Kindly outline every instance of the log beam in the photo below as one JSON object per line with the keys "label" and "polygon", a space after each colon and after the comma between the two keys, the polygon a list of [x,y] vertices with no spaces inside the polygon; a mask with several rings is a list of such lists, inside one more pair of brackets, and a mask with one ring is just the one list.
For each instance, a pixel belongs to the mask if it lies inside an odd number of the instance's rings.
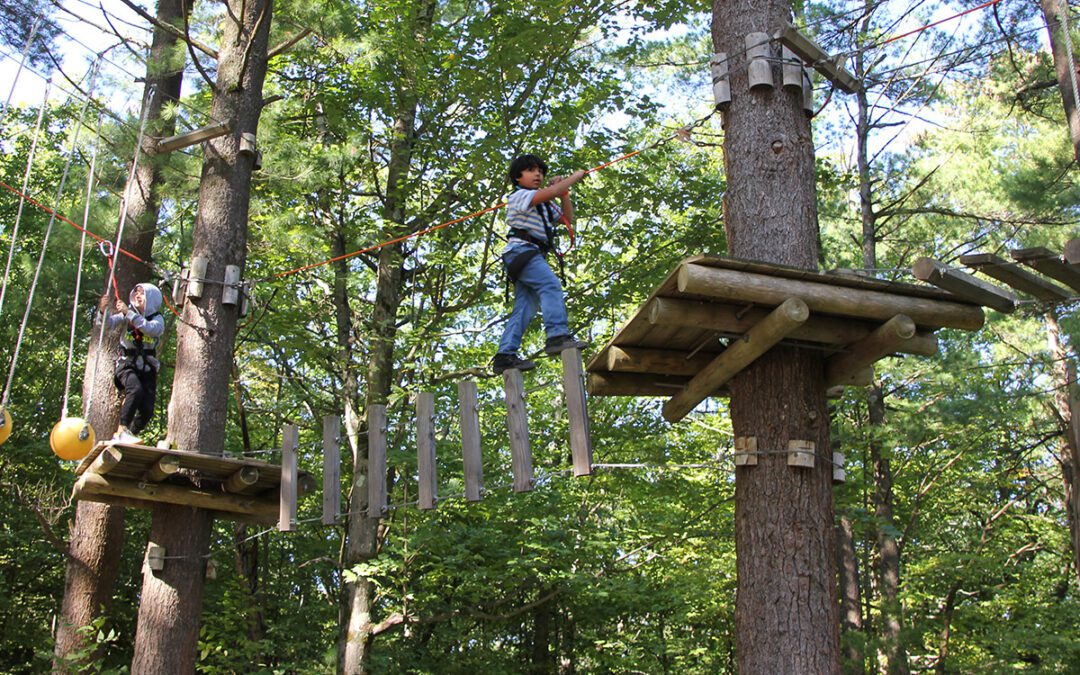
{"label": "log beam", "polygon": [[984,315],[981,307],[965,303],[895,294],[867,289],[838,286],[734,270],[730,270],[689,263],[680,266],[677,276],[677,287],[680,292],[725,301],[737,301],[775,306],[792,297],[802,298],[812,312],[884,321],[899,313],[909,315],[919,326],[934,327],[948,327],[976,331],[983,325]]}
{"label": "log beam", "polygon": [[94,473],[86,472],[76,482],[74,492],[75,498],[113,503],[112,497],[118,497],[117,503],[129,503],[124,500],[138,500],[145,509],[147,502],[159,502],[241,514],[272,521],[278,513],[278,501],[211,491],[185,486],[178,486],[165,483],[149,483],[113,478]]}
{"label": "log beam", "polygon": [[[674,325],[685,328],[696,328],[730,334],[743,334],[768,315],[769,310],[756,307],[738,307],[731,305],[683,299],[656,297],[650,303],[648,310],[648,321],[653,325]],[[804,324],[796,328],[786,339],[833,345],[839,348],[863,339],[875,330],[878,325],[851,319],[840,319],[812,314]],[[919,332],[902,347],[902,352],[924,356],[934,356],[938,350],[938,341],[935,335],[929,332]],[[615,360],[621,367],[626,367],[620,359]],[[610,355],[608,367],[614,371]]]}
{"label": "log beam", "polygon": [[1080,291],[1080,270],[1064,262],[1059,255],[1044,247],[1033,247],[1035,248],[1015,249],[1010,251],[1010,255],[1014,260],[1034,269],[1047,276],[1066,285],[1074,291]]}
{"label": "log beam", "polygon": [[984,253],[962,255],[959,259],[961,263],[986,275],[1004,283],[1017,290],[1042,300],[1051,301],[1057,301],[1071,297],[1071,292],[1021,267],[1015,263],[1011,263],[996,255]]}
{"label": "log beam", "polygon": [[913,265],[912,272],[916,278],[953,293],[961,297],[1004,313],[1011,313],[1015,311],[1017,299],[1012,293],[931,258],[919,257]]}
{"label": "log beam", "polygon": [[[797,326],[805,322],[809,316],[809,308],[804,301],[796,297],[786,299],[763,320],[750,329],[741,339],[735,341],[708,366],[691,380],[683,390],[671,398],[663,407],[663,417],[671,422],[679,421],[703,400],[785,337]],[[680,287],[682,278],[680,270]]]}
{"label": "log beam", "polygon": [[172,475],[176,474],[180,468],[180,464],[179,457],[172,455],[164,455],[147,469],[142,478],[145,481],[160,483]]}
{"label": "log beam", "polygon": [[865,339],[848,347],[847,351],[831,358],[826,362],[825,375],[827,387],[852,384],[859,375],[878,360],[896,351],[899,345],[915,335],[915,323],[906,315],[897,315],[886,322]]}
{"label": "log beam", "polygon": [[[670,377],[650,374],[601,372],[603,373],[590,373],[587,378],[587,391],[591,396],[670,396],[683,389],[689,381],[690,377]],[[726,395],[726,392],[718,391],[713,395]]]}
{"label": "log beam", "polygon": [[645,373],[655,373],[674,376],[691,377],[703,370],[715,358],[715,354],[700,352],[696,354],[672,350],[610,346],[607,350],[607,369],[612,372]]}
{"label": "log beam", "polygon": [[167,153],[197,144],[229,133],[232,129],[232,122],[218,122],[184,133],[159,140],[155,147],[156,153],[161,154]]}
{"label": "log beam", "polygon": [[258,482],[260,474],[258,468],[251,466],[246,466],[239,469],[227,478],[223,485],[225,491],[231,493],[240,493]]}
{"label": "log beam", "polygon": [[86,472],[104,475],[108,473],[118,465],[123,460],[123,454],[121,450],[113,446],[104,447],[88,468]]}

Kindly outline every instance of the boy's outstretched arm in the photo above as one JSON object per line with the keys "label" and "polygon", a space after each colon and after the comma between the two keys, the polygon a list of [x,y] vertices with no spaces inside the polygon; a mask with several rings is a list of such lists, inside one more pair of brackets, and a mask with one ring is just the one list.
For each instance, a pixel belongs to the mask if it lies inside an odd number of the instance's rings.
{"label": "boy's outstretched arm", "polygon": [[[531,205],[535,206],[540,203],[548,202],[557,197],[563,197],[561,206],[568,219],[572,214],[572,205],[570,205],[569,197],[568,193],[571,186],[579,182],[585,177],[586,173],[584,170],[579,170],[565,177],[560,178],[544,188],[536,191],[531,200]],[[566,208],[569,204],[570,208]]]}

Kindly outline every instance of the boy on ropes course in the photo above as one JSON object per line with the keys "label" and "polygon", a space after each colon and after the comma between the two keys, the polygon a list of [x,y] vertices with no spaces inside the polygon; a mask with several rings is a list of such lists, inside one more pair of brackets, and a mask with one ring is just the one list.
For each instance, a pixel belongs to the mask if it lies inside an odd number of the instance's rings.
{"label": "boy on ropes course", "polygon": [[117,298],[115,305],[116,313],[107,317],[107,326],[111,329],[126,323],[127,330],[119,345],[119,353],[114,368],[114,382],[124,396],[120,414],[120,425],[113,439],[119,442],[137,444],[143,442],[138,435],[151,419],[155,405],[157,372],[161,364],[155,354],[159,339],[165,331],[164,316],[158,311],[162,304],[161,291],[152,283],[141,283],[132,288],[128,304]]}
{"label": "boy on ropes course", "polygon": [[[569,225],[573,210],[569,194],[570,187],[584,178],[587,172],[579,170],[566,177],[553,177],[547,187],[543,187],[548,168],[545,162],[535,155],[527,154],[514,159],[509,166],[509,176],[516,189],[507,199],[506,211],[509,228],[508,242],[502,256],[508,277],[514,286],[514,304],[492,365],[493,371],[498,374],[510,369],[528,370],[536,364],[517,355],[524,334],[539,306],[547,338],[544,352],[555,355],[566,349],[581,349],[589,343],[574,339],[570,333],[562,286],[544,256],[554,248],[556,225],[560,220]],[[558,197],[561,205],[552,203]]]}

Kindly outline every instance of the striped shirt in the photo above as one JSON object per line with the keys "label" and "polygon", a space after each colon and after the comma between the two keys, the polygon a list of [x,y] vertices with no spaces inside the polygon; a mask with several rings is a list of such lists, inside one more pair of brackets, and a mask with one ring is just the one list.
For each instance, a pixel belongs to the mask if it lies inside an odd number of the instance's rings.
{"label": "striped shirt", "polygon": [[[537,190],[519,189],[508,195],[506,208],[507,224],[511,230],[519,229],[525,230],[538,240],[545,241],[549,238],[545,229],[544,220],[537,208],[549,208],[551,226],[558,222],[563,212],[553,201],[546,204],[532,205],[531,201]],[[507,250],[516,245],[526,243],[524,240],[511,236],[508,240]]]}

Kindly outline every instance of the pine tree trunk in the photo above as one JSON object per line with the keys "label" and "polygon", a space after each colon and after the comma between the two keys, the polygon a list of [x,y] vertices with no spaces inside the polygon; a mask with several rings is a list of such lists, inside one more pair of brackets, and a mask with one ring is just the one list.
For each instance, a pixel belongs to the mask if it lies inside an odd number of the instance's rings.
{"label": "pine tree trunk", "polygon": [[[375,306],[372,317],[372,329],[365,408],[373,404],[386,402],[393,382],[393,360],[397,326],[397,311],[401,303],[404,257],[401,243],[379,249]],[[416,117],[419,103],[414,69],[422,66],[419,61],[408,65],[396,93],[398,102],[387,175],[384,217],[399,235],[406,233],[406,203],[410,190],[409,177],[416,134]],[[340,670],[348,675],[369,672],[375,592],[371,578],[362,575],[346,586],[347,615]],[[380,519],[368,517],[359,505],[366,502],[366,494],[354,488],[347,534],[346,568],[371,559],[377,554]],[[436,0],[425,0],[416,6],[412,38],[419,54],[431,30],[437,5]],[[367,451],[354,457],[354,476],[367,476]]]}
{"label": "pine tree trunk", "polygon": [[[244,266],[253,156],[239,153],[241,133],[256,133],[261,110],[272,9],[271,0],[230,0],[221,43],[211,114],[212,119],[233,121],[234,132],[204,143],[204,159],[199,196],[198,225],[194,233],[192,255],[207,258],[207,279],[223,279],[226,265]],[[160,504],[153,509],[150,541],[165,548],[166,566],[159,572],[144,571],[132,673],[194,673],[201,604],[212,517],[207,510]],[[173,392],[169,405],[169,434],[178,450],[218,455],[223,453],[229,384],[238,307],[221,305],[222,285],[208,282],[200,299],[188,299],[177,330],[177,350]]]}
{"label": "pine tree trunk", "polygon": [[863,627],[860,592],[858,564],[854,543],[852,524],[847,516],[841,516],[837,525],[840,597],[843,631],[852,638],[844,643],[844,671],[851,675],[865,673],[865,662],[861,640],[857,642],[855,638],[861,638]]}
{"label": "pine tree trunk", "polygon": [[[1075,98],[1074,82],[1080,82],[1080,76],[1077,72],[1077,63],[1070,59],[1065,40],[1071,40],[1071,36],[1065,34],[1061,9],[1064,4],[1061,0],[1039,0],[1047,28],[1056,75],[1064,109],[1067,120],[1074,149],[1074,157],[1080,163],[1080,115]],[[1074,60],[1077,55],[1074,50]]]}
{"label": "pine tree trunk", "polygon": [[1076,417],[1078,404],[1076,394],[1075,370],[1069,367],[1074,360],[1061,338],[1061,331],[1056,314],[1051,310],[1045,316],[1050,351],[1054,359],[1053,372],[1055,395],[1055,404],[1062,427],[1062,439],[1059,445],[1059,461],[1062,473],[1063,498],[1070,535],[1074,573],[1080,582],[1080,495],[1077,484],[1080,467],[1080,436],[1077,432],[1080,421]]}
{"label": "pine tree trunk", "polygon": [[[792,673],[840,673],[840,662],[835,533],[831,479],[832,471],[823,369],[819,354],[787,347],[772,349],[731,382],[731,413],[736,436],[755,436],[761,451],[785,450],[790,440],[814,441],[818,454],[814,469],[788,467],[784,453],[762,454],[757,465],[736,469],[736,539],[737,569],[736,628],[739,671],[745,675]],[[733,256],[816,269],[819,251],[815,191],[814,151],[809,122],[802,109],[800,94],[779,87],[749,91],[745,36],[752,32],[773,32],[792,16],[790,3],[778,1],[714,0],[712,31],[715,51],[730,54],[732,103],[725,115],[726,222],[729,250]],[[773,61],[774,81],[779,82],[779,70]]]}
{"label": "pine tree trunk", "polygon": [[[78,629],[89,625],[110,607],[123,544],[125,507],[81,501],[77,504],[70,539],[71,556],[66,565],[64,595],[54,648],[54,669],[63,671],[65,659],[86,647]],[[147,133],[132,184],[125,188],[125,230],[120,246],[143,260],[150,260],[160,206],[161,167],[167,158],[153,156],[155,138],[175,134],[175,118],[160,116],[165,103],[179,99],[184,64],[182,55],[178,64],[173,50],[178,39],[170,32],[154,29],[144,95]],[[120,404],[112,377],[116,346],[122,329],[108,331],[99,351],[98,330],[96,326],[90,337],[83,382],[83,399],[87,405],[86,417],[100,440],[110,437],[118,425]],[[123,255],[116,257],[116,283],[126,301],[128,292],[136,283],[151,280],[150,269]],[[188,7],[180,0],[158,0],[157,19],[172,24],[181,24]],[[103,296],[111,309],[115,297],[107,287]]]}

